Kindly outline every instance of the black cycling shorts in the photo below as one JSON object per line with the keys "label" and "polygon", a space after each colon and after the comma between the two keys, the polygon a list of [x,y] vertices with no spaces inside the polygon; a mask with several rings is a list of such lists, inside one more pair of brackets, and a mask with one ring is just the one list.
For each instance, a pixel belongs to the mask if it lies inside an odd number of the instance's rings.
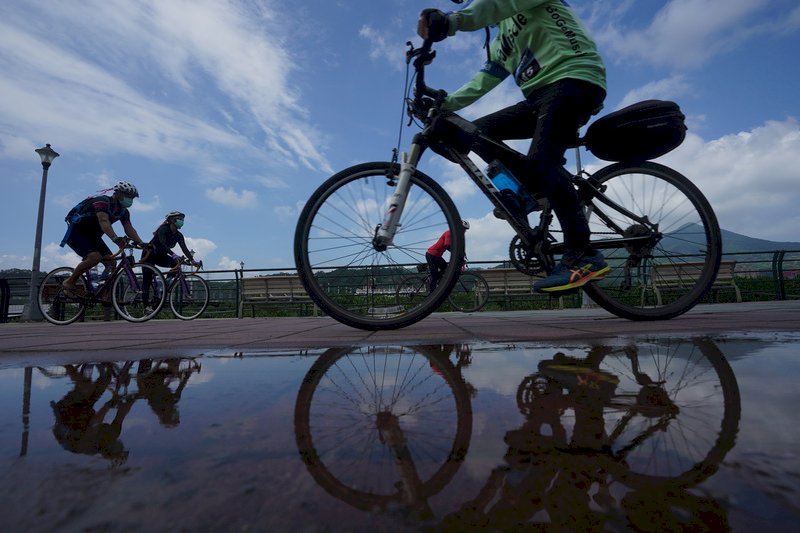
{"label": "black cycling shorts", "polygon": [[65,243],[83,259],[93,252],[98,252],[103,256],[111,255],[112,253],[108,247],[102,239],[102,234],[98,235],[95,234],[89,235],[82,233],[79,228],[73,227]]}

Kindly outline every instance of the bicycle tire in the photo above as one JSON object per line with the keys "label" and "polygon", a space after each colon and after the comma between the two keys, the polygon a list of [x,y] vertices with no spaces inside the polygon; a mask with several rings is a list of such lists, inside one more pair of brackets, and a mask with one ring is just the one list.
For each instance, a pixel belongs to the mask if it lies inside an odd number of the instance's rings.
{"label": "bicycle tire", "polygon": [[[395,179],[401,166],[387,162],[370,162],[350,167],[329,178],[311,196],[301,213],[295,233],[294,252],[297,269],[305,289],[317,305],[336,320],[353,327],[368,330],[384,330],[401,328],[418,322],[437,309],[444,300],[455,282],[464,253],[464,231],[458,211],[444,189],[430,177],[417,170],[411,176],[409,193],[402,218],[392,245],[384,250],[376,250],[372,242],[378,225],[382,223],[395,189]],[[422,301],[410,308],[396,305],[396,289],[398,282],[412,272],[411,268],[424,261],[427,248],[448,228],[451,232],[451,257],[460,259],[449,263],[436,289]]]}
{"label": "bicycle tire", "polygon": [[[172,313],[178,318],[182,320],[192,320],[200,316],[207,309],[210,298],[210,291],[207,281],[200,276],[194,273],[183,275],[183,280],[179,279],[175,279],[172,283],[169,292],[169,303]],[[188,294],[186,294],[185,287],[188,287]]]}
{"label": "bicycle tire", "polygon": [[489,287],[487,282],[480,274],[470,271],[465,271],[460,275],[448,296],[448,301],[452,307],[461,312],[476,312],[483,308],[488,301],[489,293]]}
{"label": "bicycle tire", "polygon": [[[687,178],[673,169],[657,163],[645,162],[637,165],[613,164],[600,170],[592,176],[605,190],[604,195],[639,216],[646,216],[650,223],[657,224],[661,238],[653,245],[610,248],[602,245],[606,237],[619,238],[619,234],[614,232],[596,215],[589,218],[593,246],[601,250],[612,271],[602,279],[584,286],[584,290],[597,305],[620,317],[633,320],[665,320],[681,315],[696,305],[710,290],[719,269],[722,251],[721,233],[714,211],[700,190]],[[647,234],[642,226],[596,198],[592,201],[622,228],[626,237]],[[656,266],[671,268],[680,273],[671,288],[659,290],[659,285],[668,285],[664,277],[652,274],[660,270]]]}
{"label": "bicycle tire", "polygon": [[359,509],[372,512],[378,509],[391,509],[399,505],[411,505],[395,470],[400,468],[395,457],[385,449],[389,446],[387,439],[380,441],[377,430],[380,416],[395,416],[406,440],[409,458],[420,481],[418,497],[425,500],[441,491],[452,479],[467,455],[472,429],[472,414],[470,394],[459,372],[445,355],[437,353],[440,347],[352,347],[331,349],[319,357],[306,374],[296,400],[294,418],[295,435],[299,453],[315,481],[331,495]]}
{"label": "bicycle tire", "polygon": [[[116,310],[125,320],[138,323],[146,321],[156,316],[164,305],[166,298],[166,284],[163,275],[160,270],[149,264],[138,262],[130,266],[133,274],[133,285],[129,278],[126,269],[119,270],[113,282],[112,289],[112,304]],[[142,293],[143,275],[144,271],[149,271],[153,275],[149,302],[144,302]]]}
{"label": "bicycle tire", "polygon": [[[68,297],[64,294],[62,286],[64,280],[73,274],[74,269],[70,267],[59,267],[49,272],[43,280],[39,288],[37,301],[41,314],[48,322],[58,325],[65,325],[73,323],[84,315],[86,310],[86,299],[81,297]],[[84,294],[87,292],[85,278],[81,275],[76,282],[76,289]]]}
{"label": "bicycle tire", "polygon": [[[619,376],[616,395],[620,397],[636,394],[634,417],[611,445],[619,470],[613,474],[630,486],[637,488],[652,488],[657,486],[688,487],[702,482],[716,472],[727,454],[735,445],[741,413],[741,400],[736,377],[726,358],[712,340],[700,337],[689,342],[682,340],[670,340],[649,344],[649,353],[638,359],[640,369],[663,390],[650,399],[646,387],[638,386],[632,371],[618,372],[627,365],[610,355],[605,355],[598,364],[598,368]],[[675,405],[670,414],[664,412],[664,405]],[[662,419],[655,416],[661,411]]]}

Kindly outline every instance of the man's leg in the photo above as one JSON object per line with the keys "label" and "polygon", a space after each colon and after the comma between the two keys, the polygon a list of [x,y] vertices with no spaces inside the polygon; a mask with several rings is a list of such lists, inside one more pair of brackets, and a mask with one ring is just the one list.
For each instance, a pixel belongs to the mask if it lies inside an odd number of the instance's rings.
{"label": "man's leg", "polygon": [[610,270],[601,254],[590,248],[590,230],[583,206],[571,181],[572,175],[563,167],[565,150],[575,142],[579,128],[588,121],[593,111],[600,106],[606,93],[600,88],[586,82],[575,80],[561,80],[530,95],[529,102],[537,109],[536,126],[528,156],[529,168],[526,178],[534,182],[525,184],[530,188],[539,188],[547,197],[561,225],[566,250],[560,263],[550,276],[535,283],[534,288],[541,292],[552,292],[571,289],[603,276]]}
{"label": "man's leg", "polygon": [[62,283],[65,289],[70,290],[74,289],[80,276],[101,262],[104,255],[111,254],[108,248],[102,241],[101,236],[88,236],[78,231],[73,230],[66,244],[83,259],[75,268],[71,276]]}

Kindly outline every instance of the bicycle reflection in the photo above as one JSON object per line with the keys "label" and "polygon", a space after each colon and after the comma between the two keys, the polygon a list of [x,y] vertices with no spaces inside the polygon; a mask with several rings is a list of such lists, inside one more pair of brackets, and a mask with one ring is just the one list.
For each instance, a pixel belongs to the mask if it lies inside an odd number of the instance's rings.
{"label": "bicycle reflection", "polygon": [[521,379],[515,402],[525,422],[504,434],[507,451],[473,499],[450,507],[457,509],[437,517],[429,503],[453,478],[467,454],[472,426],[471,391],[460,372],[471,361],[468,348],[451,346],[396,348],[351,348],[330,350],[320,357],[308,373],[298,394],[295,413],[295,430],[299,451],[311,475],[327,492],[354,507],[371,512],[401,512],[410,522],[454,529],[488,530],[538,526],[596,530],[612,524],[638,528],[728,527],[726,514],[718,502],[691,494],[690,489],[714,474],[734,445],[740,417],[740,399],[735,375],[715,343],[707,338],[687,341],[652,342],[620,347],[596,347],[578,355],[561,353],[539,362],[537,371]]}
{"label": "bicycle reflection", "polygon": [[128,459],[129,452],[120,438],[124,421],[137,401],[144,399],[163,427],[173,427],[179,425],[180,417],[177,405],[182,393],[192,374],[200,371],[201,365],[193,359],[172,358],[160,360],[127,361],[118,363],[88,363],[52,368],[37,368],[42,374],[52,379],[69,378],[73,387],[59,400],[50,402],[54,417],[53,434],[57,442],[67,451],[78,454],[99,455],[116,465],[122,464]]}

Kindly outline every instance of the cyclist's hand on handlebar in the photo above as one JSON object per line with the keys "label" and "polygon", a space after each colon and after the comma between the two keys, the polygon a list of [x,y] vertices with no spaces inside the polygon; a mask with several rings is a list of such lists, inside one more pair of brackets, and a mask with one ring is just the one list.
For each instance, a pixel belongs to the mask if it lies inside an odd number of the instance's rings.
{"label": "cyclist's hand on handlebar", "polygon": [[120,236],[115,236],[112,240],[116,245],[120,247],[124,246],[127,242],[128,238]]}
{"label": "cyclist's hand on handlebar", "polygon": [[449,22],[446,14],[438,9],[428,8],[421,11],[417,29],[418,35],[424,39],[428,39],[433,42],[438,42],[443,40],[448,36],[449,30]]}

